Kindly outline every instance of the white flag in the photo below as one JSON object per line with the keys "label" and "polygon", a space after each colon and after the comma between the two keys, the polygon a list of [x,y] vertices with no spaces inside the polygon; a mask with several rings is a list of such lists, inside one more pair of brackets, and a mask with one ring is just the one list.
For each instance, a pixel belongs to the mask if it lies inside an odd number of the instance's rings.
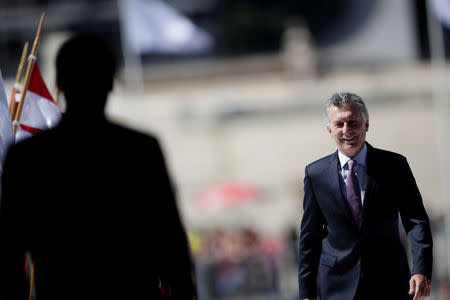
{"label": "white flag", "polygon": [[126,44],[134,53],[161,53],[184,54],[192,54],[204,52],[210,49],[213,44],[213,39],[208,33],[198,27],[187,18],[179,13],[173,8],[160,0],[119,0],[121,19],[123,23],[123,33]]}
{"label": "white flag", "polygon": [[8,104],[4,87],[3,79],[0,70],[0,171],[1,173],[3,163],[8,149],[10,145],[14,143],[14,134],[12,126]]}

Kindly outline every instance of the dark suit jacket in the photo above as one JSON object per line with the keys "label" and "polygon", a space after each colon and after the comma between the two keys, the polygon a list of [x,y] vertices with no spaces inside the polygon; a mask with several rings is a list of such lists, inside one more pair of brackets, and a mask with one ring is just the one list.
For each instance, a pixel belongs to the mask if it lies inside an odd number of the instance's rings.
{"label": "dark suit jacket", "polygon": [[[431,279],[432,267],[432,240],[429,221],[423,205],[421,196],[412,173],[405,157],[395,153],[373,148],[368,144],[366,167],[368,180],[365,196],[361,227],[358,226],[352,215],[346,200],[345,192],[345,184],[339,172],[340,166],[337,152],[312,163],[306,167],[304,183],[304,207],[299,246],[299,284],[300,298],[315,297],[317,289],[316,280],[320,264],[320,274],[319,278],[320,294],[322,300],[348,300],[353,299],[361,276],[373,290],[365,292],[365,299],[380,299],[380,292],[383,299],[410,299],[408,295],[410,275],[418,273]],[[412,248],[413,267],[410,271],[406,254],[399,235],[399,213]]]}
{"label": "dark suit jacket", "polygon": [[28,299],[28,285],[24,276],[24,252],[30,252],[35,262],[37,299],[159,299],[158,282],[162,280],[164,288],[170,288],[175,299],[192,299],[193,288],[191,263],[187,240],[178,212],[174,195],[160,147],[155,138],[110,123],[105,120],[88,121],[66,118],[56,128],[19,143],[9,151],[4,167],[3,180],[3,191],[0,214],[0,299]]}

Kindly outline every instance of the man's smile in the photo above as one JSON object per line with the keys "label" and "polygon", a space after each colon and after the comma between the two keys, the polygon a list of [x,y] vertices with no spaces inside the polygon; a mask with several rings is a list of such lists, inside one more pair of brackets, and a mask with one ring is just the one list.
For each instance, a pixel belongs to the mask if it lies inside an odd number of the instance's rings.
{"label": "man's smile", "polygon": [[349,143],[355,141],[357,138],[356,134],[355,136],[351,137],[344,137],[341,139],[345,142]]}

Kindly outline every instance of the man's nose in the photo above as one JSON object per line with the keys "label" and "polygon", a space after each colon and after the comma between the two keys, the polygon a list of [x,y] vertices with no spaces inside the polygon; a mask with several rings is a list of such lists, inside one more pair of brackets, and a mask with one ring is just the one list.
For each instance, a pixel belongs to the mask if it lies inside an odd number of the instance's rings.
{"label": "man's nose", "polygon": [[344,134],[348,132],[350,129],[347,122],[345,122],[343,126],[343,132]]}

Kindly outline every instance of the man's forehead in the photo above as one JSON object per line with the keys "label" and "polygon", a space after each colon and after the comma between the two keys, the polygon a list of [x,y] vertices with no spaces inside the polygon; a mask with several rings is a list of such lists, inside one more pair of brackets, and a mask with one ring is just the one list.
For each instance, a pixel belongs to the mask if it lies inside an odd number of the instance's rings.
{"label": "man's forehead", "polygon": [[343,103],[339,105],[331,105],[330,109],[341,110],[355,110],[359,111],[360,110],[359,106],[355,103]]}
{"label": "man's forehead", "polygon": [[338,114],[349,114],[358,115],[362,114],[359,107],[355,104],[345,104],[339,107],[337,106],[331,106],[329,112],[333,112],[332,111]]}
{"label": "man's forehead", "polygon": [[335,109],[334,111],[330,111],[329,113],[330,121],[334,122],[338,122],[354,120],[362,120],[363,118],[362,113],[358,110],[360,109],[354,110],[343,110]]}

